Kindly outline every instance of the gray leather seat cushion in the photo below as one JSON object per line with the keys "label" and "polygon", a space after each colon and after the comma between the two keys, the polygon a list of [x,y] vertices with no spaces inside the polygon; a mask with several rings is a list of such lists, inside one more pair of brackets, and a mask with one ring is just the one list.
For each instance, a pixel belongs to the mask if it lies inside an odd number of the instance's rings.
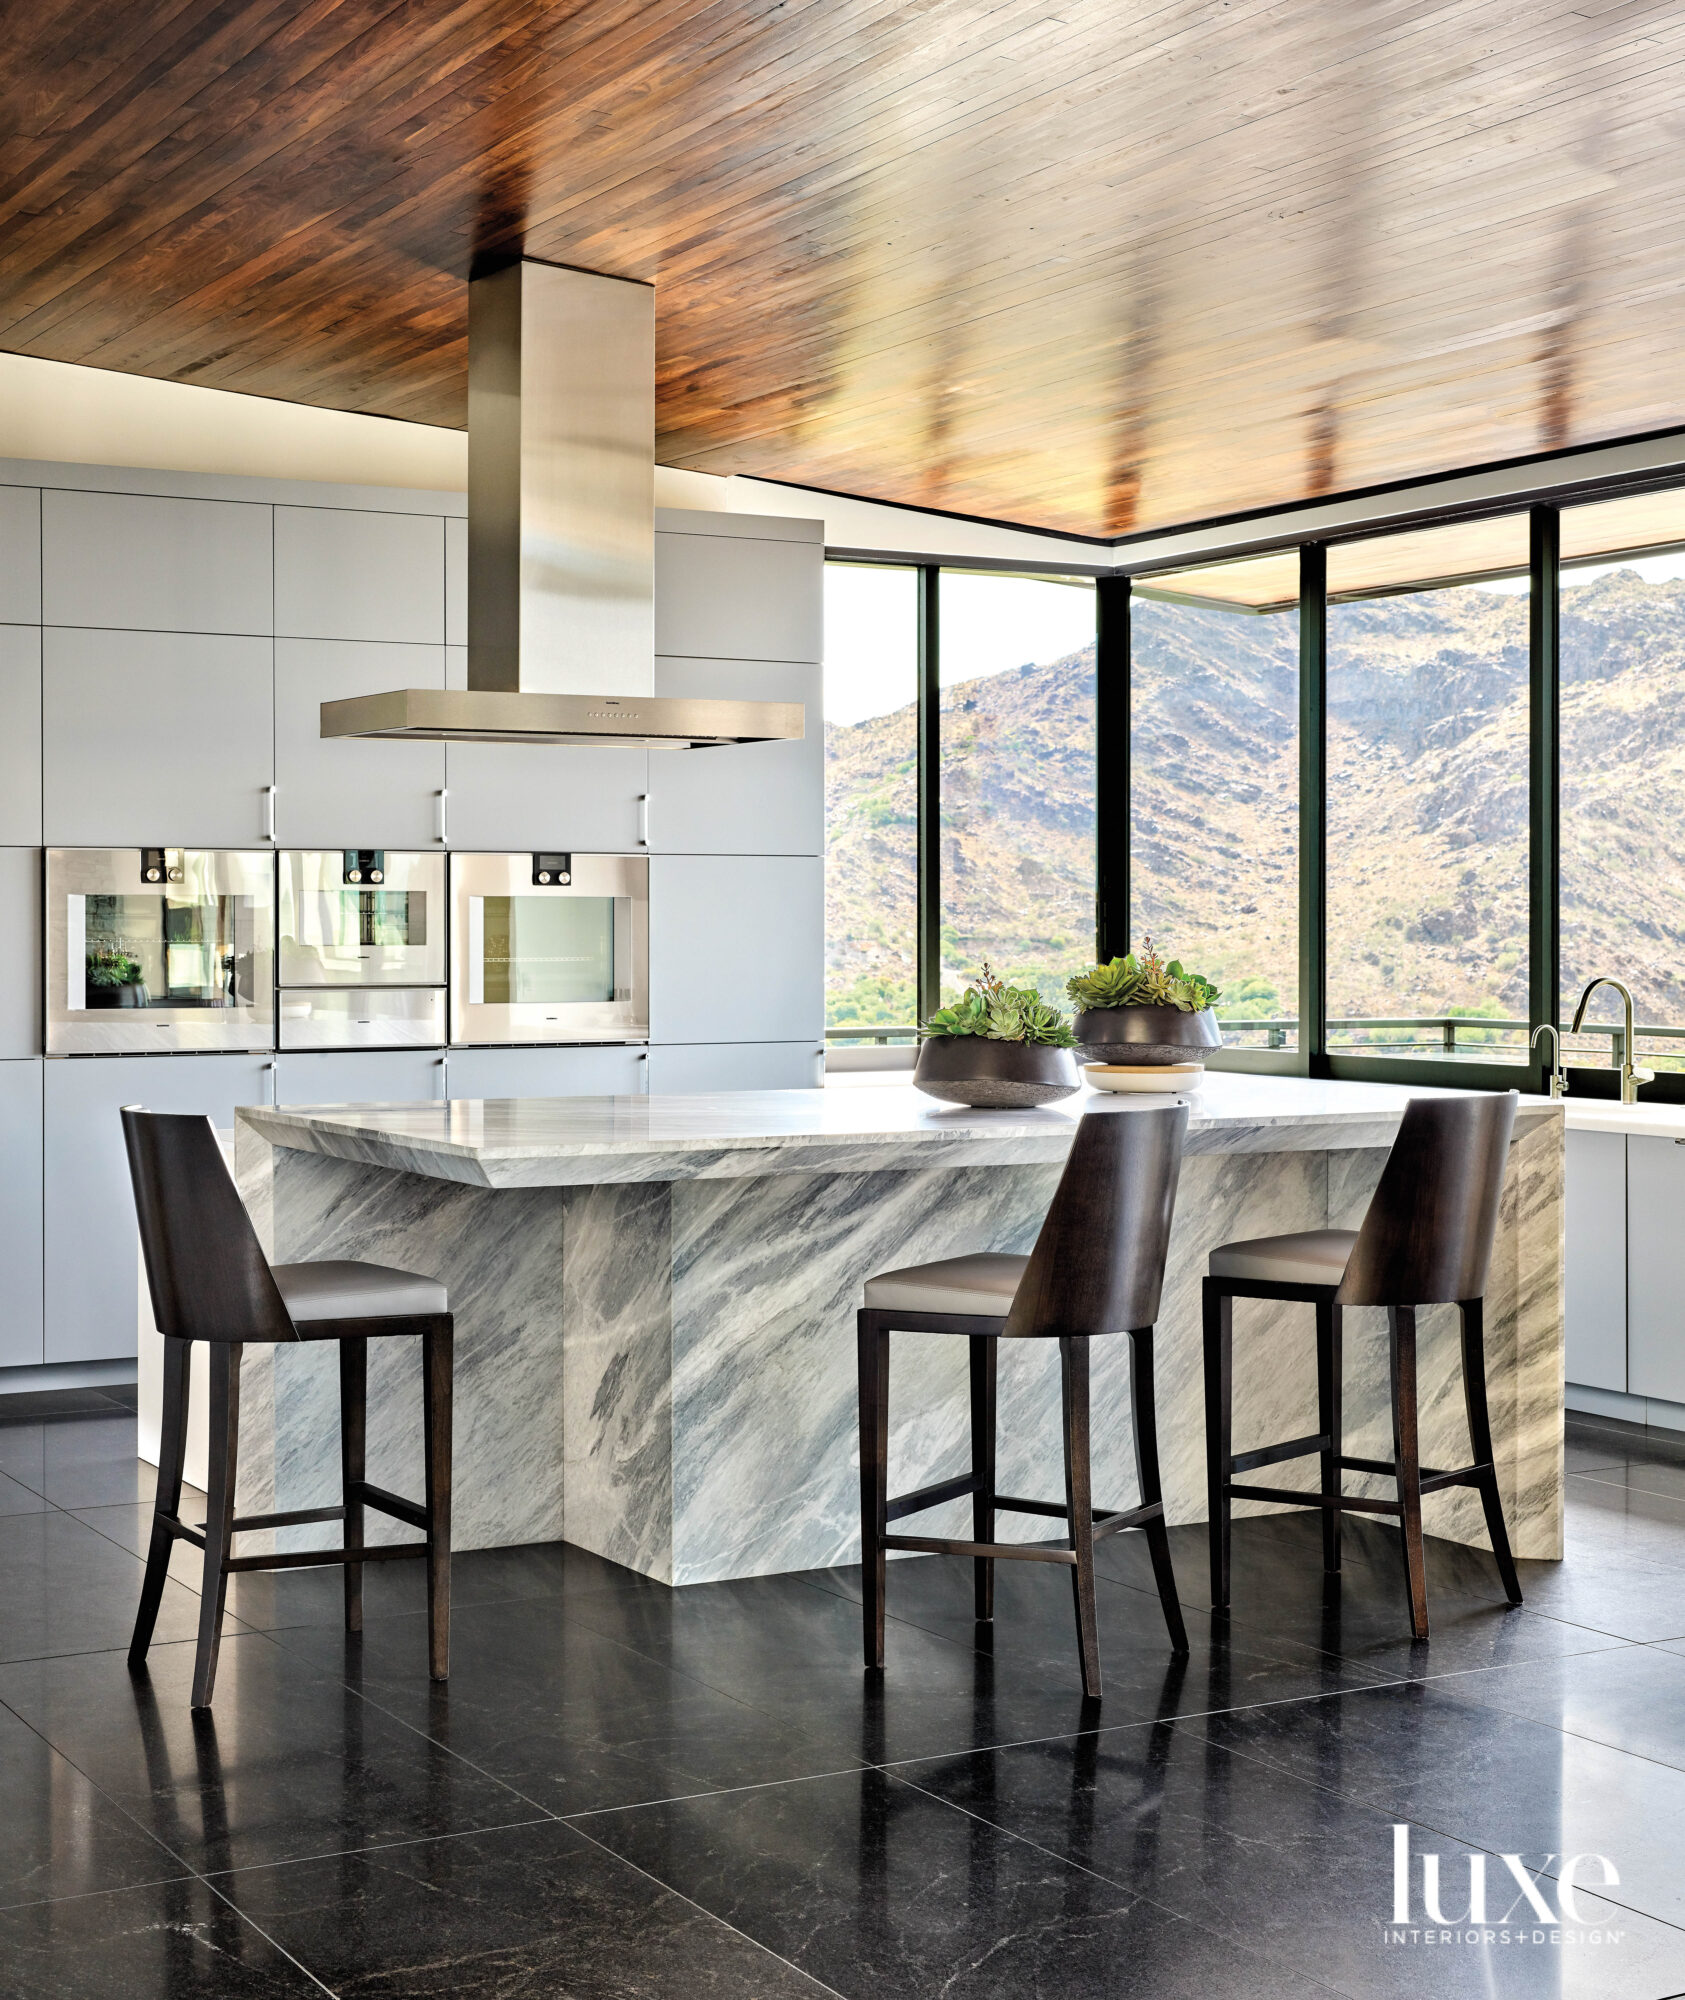
{"label": "gray leather seat cushion", "polygon": [[436,1280],[374,1264],[345,1260],[327,1260],[272,1266],[272,1273],[291,1317],[298,1323],[335,1319],[376,1318],[446,1313],[449,1309],[446,1286]]}
{"label": "gray leather seat cushion", "polygon": [[1029,1260],[1027,1256],[992,1253],[977,1253],[883,1273],[866,1281],[863,1300],[867,1309],[1006,1317]]}
{"label": "gray leather seat cushion", "polygon": [[1233,1242],[1222,1246],[1209,1254],[1209,1273],[1214,1276],[1293,1284],[1334,1285],[1341,1281],[1357,1238],[1357,1231],[1325,1229]]}

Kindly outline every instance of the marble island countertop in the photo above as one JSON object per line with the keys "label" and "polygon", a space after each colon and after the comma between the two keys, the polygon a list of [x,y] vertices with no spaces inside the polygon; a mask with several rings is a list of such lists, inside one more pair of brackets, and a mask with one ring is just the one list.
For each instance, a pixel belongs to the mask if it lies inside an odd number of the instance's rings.
{"label": "marble island countertop", "polygon": [[[907,1086],[866,1091],[822,1090],[743,1091],[692,1095],[463,1100],[434,1103],[242,1108],[240,1122],[271,1145],[479,1187],[524,1188],[752,1177],[775,1173],[880,1171],[911,1167],[1036,1165],[1063,1160],[1079,1117],[1092,1108],[1128,1115],[1176,1100],[1189,1106],[1188,1153],[1323,1151],[1387,1146],[1409,1097],[1438,1090],[1212,1071],[1197,1089],[1177,1098],[1111,1097],[1088,1091],[1057,1104],[1026,1111],[976,1111],[940,1104]],[[1523,1114],[1556,1117],[1559,1106],[1526,1099]]]}
{"label": "marble island countertop", "polygon": [[1626,1133],[1635,1136],[1661,1137],[1685,1140],[1685,1105],[1647,1101],[1626,1105],[1607,1099],[1578,1098],[1571,1093],[1563,1102],[1568,1130],[1597,1130]]}

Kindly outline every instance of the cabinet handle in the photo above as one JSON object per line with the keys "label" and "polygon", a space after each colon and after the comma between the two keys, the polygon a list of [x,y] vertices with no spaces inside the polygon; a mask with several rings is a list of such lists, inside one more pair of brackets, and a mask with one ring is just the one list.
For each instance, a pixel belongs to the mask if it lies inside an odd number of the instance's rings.
{"label": "cabinet handle", "polygon": [[435,793],[435,838],[441,844],[448,844],[447,819],[447,810],[448,790],[442,789]]}
{"label": "cabinet handle", "polygon": [[639,1055],[638,1060],[641,1066],[639,1073],[639,1093],[647,1096],[649,1092],[649,1080],[648,1057],[647,1052]]}
{"label": "cabinet handle", "polygon": [[638,800],[639,813],[638,826],[638,843],[647,848],[649,844],[649,794],[641,795]]}
{"label": "cabinet handle", "polygon": [[263,838],[272,844],[276,839],[276,795],[277,789],[273,784],[263,788]]}
{"label": "cabinet handle", "polygon": [[439,1101],[449,1102],[448,1055],[439,1057],[436,1066],[439,1072]]}

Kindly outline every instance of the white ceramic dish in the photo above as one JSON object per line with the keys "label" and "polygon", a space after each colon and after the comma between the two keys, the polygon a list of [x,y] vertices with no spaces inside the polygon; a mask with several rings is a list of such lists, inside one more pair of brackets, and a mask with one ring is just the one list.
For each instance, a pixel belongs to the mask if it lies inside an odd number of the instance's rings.
{"label": "white ceramic dish", "polygon": [[1154,1065],[1124,1065],[1086,1064],[1082,1066],[1082,1076],[1093,1088],[1118,1093],[1170,1093],[1198,1088],[1205,1074],[1204,1065],[1192,1062]]}

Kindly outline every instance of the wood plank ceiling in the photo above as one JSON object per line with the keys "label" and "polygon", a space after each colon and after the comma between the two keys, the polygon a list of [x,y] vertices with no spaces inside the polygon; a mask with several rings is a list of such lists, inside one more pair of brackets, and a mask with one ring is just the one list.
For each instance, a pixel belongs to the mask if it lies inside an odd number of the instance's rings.
{"label": "wood plank ceiling", "polygon": [[465,279],[475,254],[511,248],[658,286],[660,460],[1103,536],[1684,423],[1685,11],[1672,0],[1228,0],[712,0],[66,0],[8,10],[0,34],[0,348],[438,425],[465,421]]}

